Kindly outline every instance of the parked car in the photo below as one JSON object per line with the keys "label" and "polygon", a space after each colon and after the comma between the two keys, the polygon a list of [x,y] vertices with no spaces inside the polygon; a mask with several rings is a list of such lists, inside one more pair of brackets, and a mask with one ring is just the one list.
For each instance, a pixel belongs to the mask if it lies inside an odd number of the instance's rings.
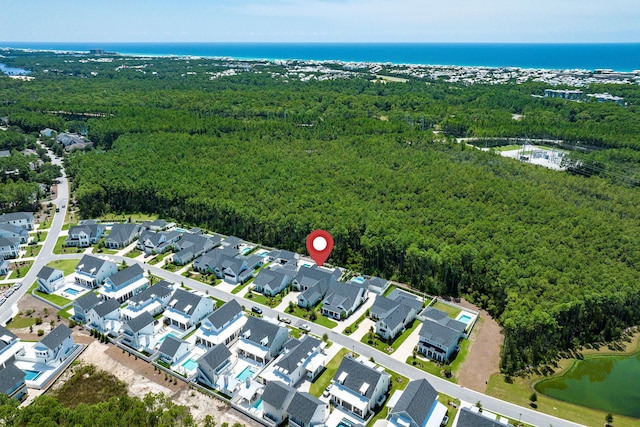
{"label": "parked car", "polygon": [[252,306],[251,310],[253,310],[251,311],[258,314],[262,314],[262,310],[261,308],[256,306]]}
{"label": "parked car", "polygon": [[448,419],[448,415],[445,415],[441,423],[441,426],[446,426],[448,422],[449,418]]}
{"label": "parked car", "polygon": [[302,324],[298,327],[304,331],[309,332],[311,331],[311,329],[308,324],[304,323],[305,324]]}
{"label": "parked car", "polygon": [[323,396],[326,397],[330,396],[329,395],[330,390],[332,386],[330,383],[325,389],[323,392]]}
{"label": "parked car", "polygon": [[287,317],[282,317],[280,320],[285,323],[287,324],[291,324],[291,319]]}

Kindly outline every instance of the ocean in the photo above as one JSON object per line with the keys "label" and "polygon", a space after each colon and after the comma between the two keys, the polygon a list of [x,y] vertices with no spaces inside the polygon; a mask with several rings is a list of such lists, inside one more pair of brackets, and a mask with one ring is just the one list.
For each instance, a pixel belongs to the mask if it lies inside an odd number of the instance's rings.
{"label": "ocean", "polygon": [[403,64],[510,67],[545,69],[612,69],[616,71],[631,71],[640,69],[640,43],[600,44],[519,44],[455,43],[109,43],[99,42],[91,43],[0,42],[0,47],[10,47],[28,49],[74,51],[87,51],[91,49],[101,49],[126,55],[225,57],[240,59],[259,59],[335,60],[349,62],[369,62]]}

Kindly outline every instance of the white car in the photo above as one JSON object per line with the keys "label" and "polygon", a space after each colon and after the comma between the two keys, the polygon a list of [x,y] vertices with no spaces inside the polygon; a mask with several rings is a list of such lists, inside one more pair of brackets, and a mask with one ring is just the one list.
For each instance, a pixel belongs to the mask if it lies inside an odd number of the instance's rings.
{"label": "white car", "polygon": [[311,329],[308,324],[304,323],[305,324],[302,324],[298,327],[304,331],[309,332],[311,331]]}

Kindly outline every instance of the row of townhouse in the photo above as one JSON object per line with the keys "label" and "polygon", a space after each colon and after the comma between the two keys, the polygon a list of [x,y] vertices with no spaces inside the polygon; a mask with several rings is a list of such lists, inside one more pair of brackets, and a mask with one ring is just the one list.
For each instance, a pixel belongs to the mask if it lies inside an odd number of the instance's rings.
{"label": "row of townhouse", "polygon": [[34,216],[32,212],[15,212],[13,213],[4,213],[0,215],[0,225],[8,224],[22,228],[29,231],[34,229]]}

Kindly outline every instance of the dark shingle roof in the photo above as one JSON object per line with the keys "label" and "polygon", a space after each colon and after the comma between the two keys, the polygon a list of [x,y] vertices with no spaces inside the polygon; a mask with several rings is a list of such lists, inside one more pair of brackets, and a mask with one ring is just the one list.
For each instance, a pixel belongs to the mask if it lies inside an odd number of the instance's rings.
{"label": "dark shingle roof", "polygon": [[12,363],[8,363],[5,368],[0,370],[0,393],[9,394],[17,383],[24,381],[25,375],[23,371],[19,369]]}
{"label": "dark shingle roof", "polygon": [[494,420],[492,420],[486,417],[479,413],[475,413],[464,407],[460,411],[458,418],[458,427],[503,427],[506,425]]}
{"label": "dark shingle roof", "polygon": [[46,336],[40,341],[43,345],[52,350],[59,346],[64,340],[72,334],[72,332],[65,324],[60,324],[54,329]]}
{"label": "dark shingle roof", "polygon": [[190,315],[191,315],[199,304],[202,298],[197,295],[180,288],[175,290],[175,291],[168,305],[177,311]]}
{"label": "dark shingle roof", "polygon": [[323,306],[331,309],[334,311],[338,311],[340,305],[347,309],[353,306],[356,300],[360,294],[363,288],[353,283],[335,282],[328,289]]}
{"label": "dark shingle roof", "polygon": [[400,398],[393,409],[391,414],[406,412],[416,425],[422,426],[426,418],[430,413],[433,406],[438,396],[437,392],[426,379],[411,381],[403,392]]}
{"label": "dark shingle roof", "polygon": [[412,308],[418,312],[421,310],[423,303],[421,298],[415,295],[405,291],[396,288],[389,294],[388,298],[397,302],[403,304]]}
{"label": "dark shingle roof", "polygon": [[159,352],[164,354],[170,357],[174,357],[181,345],[187,342],[183,340],[172,336],[166,336],[159,349]]}
{"label": "dark shingle roof", "polygon": [[299,365],[303,363],[314,350],[320,346],[321,341],[306,334],[300,343],[300,344],[281,357],[275,365],[275,367],[282,369],[286,375],[294,371]]}
{"label": "dark shingle roof", "polygon": [[387,327],[393,330],[407,318],[407,316],[412,308],[402,304],[398,304],[395,308],[388,312],[386,316],[382,318]]}
{"label": "dark shingle roof", "polygon": [[379,371],[351,358],[344,358],[341,363],[333,379],[337,383],[343,372],[347,373],[346,377],[344,380],[343,385],[357,394],[361,394],[360,390],[366,382],[369,386],[364,395],[369,400],[372,396],[375,388],[384,372]]}
{"label": "dark shingle roof", "polygon": [[383,317],[399,304],[397,302],[386,297],[379,295],[377,295],[374,302],[370,309],[370,312],[378,317]]}
{"label": "dark shingle roof", "polygon": [[131,237],[139,232],[140,226],[136,224],[126,223],[128,224],[117,224],[113,225],[112,229],[106,240],[111,240],[121,244],[129,240]]}
{"label": "dark shingle roof", "polygon": [[257,344],[262,345],[263,339],[267,338],[267,343],[266,347],[270,347],[274,340],[278,332],[281,328],[274,324],[255,316],[250,316],[245,324],[243,328],[243,334],[249,332],[250,334],[246,339]]}
{"label": "dark shingle roof", "polygon": [[135,278],[144,274],[144,270],[138,264],[135,264],[115,273],[109,277],[109,281],[113,283],[116,287],[121,285],[134,279]]}
{"label": "dark shingle roof", "polygon": [[108,298],[98,305],[93,308],[97,315],[101,318],[105,317],[108,314],[120,308],[118,301],[112,298]]}
{"label": "dark shingle roof", "polygon": [[295,393],[295,389],[287,385],[282,382],[276,380],[268,382],[263,392],[262,398],[264,402],[276,408],[283,408],[285,403],[292,394]]}
{"label": "dark shingle roof", "polygon": [[424,317],[432,320],[436,322],[440,322],[443,319],[445,319],[449,317],[447,313],[438,309],[432,307],[428,307],[420,314]]}
{"label": "dark shingle roof", "polygon": [[135,333],[141,330],[148,325],[154,323],[155,321],[154,317],[148,312],[142,312],[141,314],[134,318],[128,321],[127,324],[131,331]]}
{"label": "dark shingle roof", "polygon": [[48,280],[51,276],[51,275],[57,270],[50,267],[44,266],[39,272],[37,275],[37,278],[40,278],[44,280]]}
{"label": "dark shingle roof", "polygon": [[226,323],[235,317],[237,314],[242,312],[242,308],[238,302],[234,298],[224,304],[212,313],[207,319],[217,328],[221,328]]}
{"label": "dark shingle roof", "polygon": [[78,264],[76,268],[77,271],[80,271],[88,274],[93,275],[106,263],[111,262],[111,261],[104,260],[90,255],[84,255]]}
{"label": "dark shingle roof", "polygon": [[156,297],[161,298],[165,297],[173,292],[172,285],[170,282],[163,280],[147,288],[141,292],[129,298],[129,302],[139,303],[143,302],[155,296]]}
{"label": "dark shingle roof", "polygon": [[290,417],[294,418],[296,421],[304,423],[304,425],[309,425],[315,412],[317,407],[325,405],[328,405],[319,399],[305,392],[296,392],[291,402],[287,411]]}
{"label": "dark shingle roof", "polygon": [[88,292],[80,297],[73,302],[81,308],[86,311],[94,307],[100,303],[100,299],[96,295],[96,294],[92,292]]}
{"label": "dark shingle roof", "polygon": [[3,339],[2,338],[6,337],[8,338],[4,338],[8,341],[12,341],[18,338],[17,337],[17,336],[7,329],[0,325],[0,352],[2,352],[9,344]]}
{"label": "dark shingle roof", "polygon": [[213,347],[209,350],[197,361],[199,365],[204,370],[209,369],[214,370],[224,362],[231,357],[231,353],[227,347],[223,344],[220,344]]}
{"label": "dark shingle roof", "polygon": [[456,345],[458,340],[460,337],[460,332],[432,320],[426,319],[423,324],[419,334],[419,336],[428,340],[433,343],[450,348]]}

